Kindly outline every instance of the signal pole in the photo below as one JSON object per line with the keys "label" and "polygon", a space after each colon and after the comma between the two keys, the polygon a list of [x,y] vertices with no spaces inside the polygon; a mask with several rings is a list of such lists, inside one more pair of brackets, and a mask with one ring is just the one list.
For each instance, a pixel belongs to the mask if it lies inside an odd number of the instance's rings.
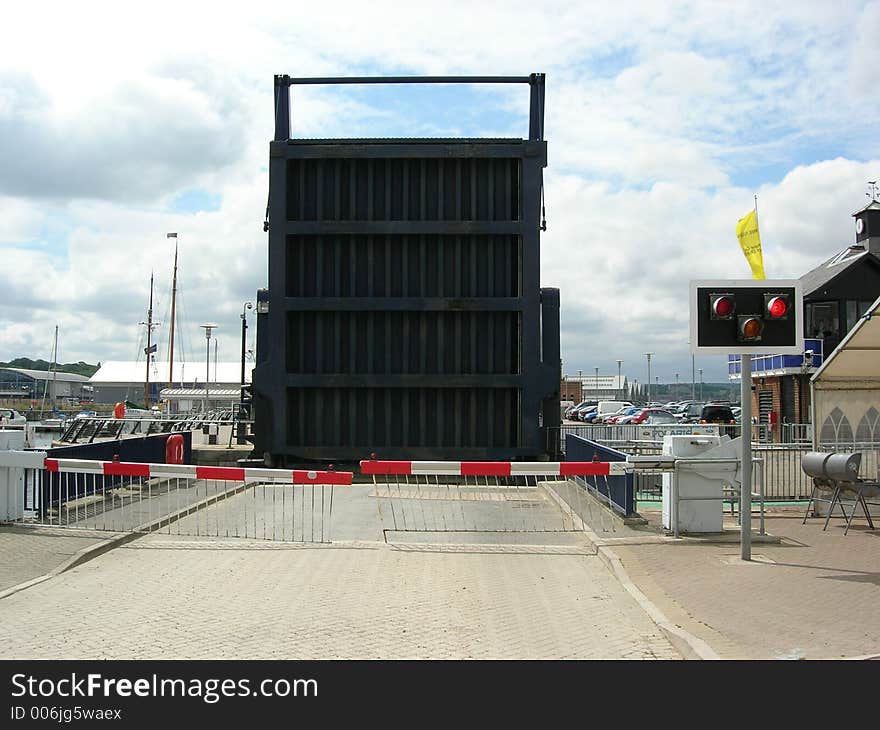
{"label": "signal pole", "polygon": [[746,561],[751,561],[751,536],[750,532],[751,514],[751,421],[752,414],[751,391],[751,354],[742,353],[741,358],[741,441],[742,451],[741,470],[742,474],[740,504],[741,542],[741,560]]}
{"label": "signal pole", "polygon": [[212,330],[218,326],[215,324],[204,324],[199,326],[204,328],[206,333],[206,374],[205,393],[204,412],[206,415],[208,411],[209,399],[210,375],[210,342]]}

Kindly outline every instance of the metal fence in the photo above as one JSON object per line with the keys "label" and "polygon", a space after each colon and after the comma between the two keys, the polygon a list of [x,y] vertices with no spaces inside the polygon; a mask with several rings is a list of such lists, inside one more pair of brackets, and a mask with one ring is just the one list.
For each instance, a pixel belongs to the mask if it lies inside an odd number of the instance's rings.
{"label": "metal fence", "polygon": [[[146,463],[161,463],[165,461],[168,441],[170,434],[157,434],[141,436],[131,436],[124,438],[105,440],[90,443],[72,444],[44,449],[49,458],[80,459],[94,461],[115,461]],[[179,434],[178,438],[182,440],[182,463],[192,462],[192,432],[187,431]]]}
{"label": "metal fence", "polygon": [[420,541],[508,542],[551,543],[553,535],[584,533],[586,516],[592,523],[597,507],[584,488],[584,482],[607,480],[613,470],[622,472],[624,465],[590,462],[411,462],[370,460],[361,462],[362,473],[372,476],[381,530],[386,543],[390,533],[395,540],[405,540],[417,534]]}
{"label": "metal fence", "polygon": [[[603,443],[616,441],[627,442],[647,440],[652,441],[661,441],[664,435],[710,434],[721,435],[737,438],[741,436],[741,426],[737,424],[682,424],[653,424],[649,425],[635,424],[563,424],[560,428],[563,444],[568,433],[591,441]],[[767,424],[752,424],[752,442],[766,443],[772,441],[772,432]]]}
{"label": "metal fence", "polygon": [[[752,441],[752,454],[757,463],[753,474],[756,488],[760,485],[766,501],[805,501],[809,499],[813,488],[812,479],[805,474],[801,467],[801,460],[804,454],[813,450],[812,442],[780,443]],[[880,478],[880,443],[842,438],[820,442],[819,447],[822,451],[862,453],[861,477],[871,479]],[[602,445],[633,456],[658,455],[662,453],[662,437],[656,440],[644,439],[607,439],[599,441]],[[633,474],[636,509],[639,502],[660,502],[662,495],[662,481],[659,475],[637,471]]]}
{"label": "metal fence", "polygon": [[812,443],[813,435],[813,425],[810,423],[782,423],[780,427],[779,438],[782,443]]}
{"label": "metal fence", "polygon": [[[614,511],[626,516],[632,515],[635,511],[634,475],[631,471],[617,475],[605,477],[601,480],[592,480],[576,477],[582,482],[583,486]],[[566,456],[574,461],[586,461],[597,460],[622,463],[626,461],[627,454],[605,445],[601,445],[573,434],[566,434]]]}
{"label": "metal fence", "polygon": [[164,416],[156,418],[116,418],[112,415],[102,416],[79,417],[65,421],[59,441],[72,444],[91,443],[101,439],[119,439],[125,436],[180,433],[217,426],[228,426],[240,423],[250,424],[249,421],[218,417],[209,414],[185,414],[174,416]]}
{"label": "metal fence", "polygon": [[44,469],[26,469],[24,477],[24,523],[29,524],[121,532],[162,532],[170,534],[215,537],[232,537],[301,542],[330,542],[335,486],[352,484],[352,474],[348,472],[260,469],[95,461],[46,458]]}

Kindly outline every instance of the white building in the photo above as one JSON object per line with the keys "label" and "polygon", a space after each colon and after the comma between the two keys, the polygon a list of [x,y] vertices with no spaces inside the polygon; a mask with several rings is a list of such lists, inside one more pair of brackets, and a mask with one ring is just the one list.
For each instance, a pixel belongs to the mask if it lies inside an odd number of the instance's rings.
{"label": "white building", "polygon": [[[582,374],[565,376],[565,382],[569,385],[562,387],[569,395],[571,399],[577,402],[584,399],[593,400],[613,400],[626,399],[627,380],[625,375]],[[580,395],[579,399],[574,391],[578,390],[577,385],[573,390],[571,384],[579,384]]]}
{"label": "white building", "polygon": [[49,405],[55,405],[56,400],[62,399],[89,400],[92,396],[89,378],[81,375],[51,371],[43,371],[10,367],[0,368],[0,398],[26,401],[30,402],[40,400],[45,396]]}
{"label": "white building", "polygon": [[[150,394],[151,404],[158,404],[162,390],[186,391],[186,399],[181,398],[179,394],[174,394],[180,410],[202,409],[205,398],[205,383],[209,374],[208,393],[210,399],[209,408],[225,407],[230,400],[229,391],[235,391],[236,395],[232,400],[237,401],[241,382],[241,362],[211,362],[209,366],[204,363],[174,362],[173,373],[169,373],[169,363],[165,361],[152,361],[149,366]],[[96,403],[112,403],[128,401],[143,403],[147,373],[146,362],[120,361],[108,361],[103,364],[90,380]],[[250,383],[254,363],[245,363],[245,383]]]}

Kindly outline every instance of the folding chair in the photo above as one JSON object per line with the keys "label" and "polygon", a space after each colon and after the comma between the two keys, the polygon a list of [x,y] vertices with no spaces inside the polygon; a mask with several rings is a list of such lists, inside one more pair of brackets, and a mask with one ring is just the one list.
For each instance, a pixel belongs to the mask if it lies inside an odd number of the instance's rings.
{"label": "folding chair", "polygon": [[[823,532],[827,527],[835,506],[839,506],[846,523],[844,535],[847,534],[858,507],[862,507],[870,529],[875,529],[868,507],[867,497],[880,497],[880,483],[858,479],[858,475],[862,453],[840,453],[808,452],[802,459],[802,470],[813,479],[814,488],[802,524],[804,524],[814,503],[827,501],[830,505],[823,528]],[[841,499],[844,494],[853,497],[852,509],[848,514]],[[832,492],[831,500],[818,498],[818,492]]]}
{"label": "folding chair", "polygon": [[[826,529],[835,505],[839,506],[845,519],[847,514],[839,500],[840,488],[836,482],[828,478],[825,469],[826,462],[832,456],[832,452],[809,452],[802,457],[802,470],[813,480],[813,488],[802,523],[805,524],[815,504],[822,502],[830,505],[823,529]],[[819,493],[824,494],[831,493],[831,499],[819,497]]]}
{"label": "folding chair", "polygon": [[[820,502],[830,504],[829,510],[823,527],[823,531],[826,529],[831,516],[832,516],[835,505],[839,507],[845,520],[847,517],[843,504],[839,501],[840,489],[838,485],[825,478],[817,477],[813,477],[813,489],[802,523],[805,524],[813,509],[813,505]],[[822,498],[817,495],[821,494],[831,494],[831,498]]]}
{"label": "folding chair", "polygon": [[870,529],[872,530],[876,529],[873,523],[868,507],[868,503],[865,497],[875,497],[880,496],[880,483],[859,480],[855,482],[845,482],[840,484],[840,491],[844,492],[853,496],[854,500],[852,511],[848,517],[846,527],[844,533],[846,535],[859,505],[861,505]]}

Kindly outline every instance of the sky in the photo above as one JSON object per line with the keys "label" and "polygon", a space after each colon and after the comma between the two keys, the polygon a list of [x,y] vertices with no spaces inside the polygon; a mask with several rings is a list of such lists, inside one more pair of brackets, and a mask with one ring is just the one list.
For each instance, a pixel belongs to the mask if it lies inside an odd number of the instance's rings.
{"label": "sky", "polygon": [[[127,15],[118,3],[51,3],[9,6],[0,29],[0,361],[22,356],[50,359],[55,325],[59,326],[58,361],[141,360],[151,271],[156,275],[154,314],[161,359],[167,344],[173,244],[166,233],[178,233],[180,310],[176,358],[204,361],[203,323],[212,322],[221,361],[240,358],[240,313],[267,279],[267,237],[262,227],[268,192],[269,142],[273,134],[273,76],[423,75],[546,75],[546,231],[541,238],[541,283],[561,289],[563,371],[616,374],[618,358],[628,379],[647,380],[646,352],[652,352],[652,380],[690,383],[693,363],[707,382],[726,380],[726,357],[690,355],[687,298],[690,279],[748,279],[751,272],[734,235],[736,222],[757,204],[767,278],[798,277],[853,241],[852,213],[866,204],[867,181],[880,179],[879,2],[491,2],[401,3],[379,0],[315,8],[313,3],[150,3]],[[293,87],[291,117],[295,137],[420,136],[528,136],[528,86]]]}

